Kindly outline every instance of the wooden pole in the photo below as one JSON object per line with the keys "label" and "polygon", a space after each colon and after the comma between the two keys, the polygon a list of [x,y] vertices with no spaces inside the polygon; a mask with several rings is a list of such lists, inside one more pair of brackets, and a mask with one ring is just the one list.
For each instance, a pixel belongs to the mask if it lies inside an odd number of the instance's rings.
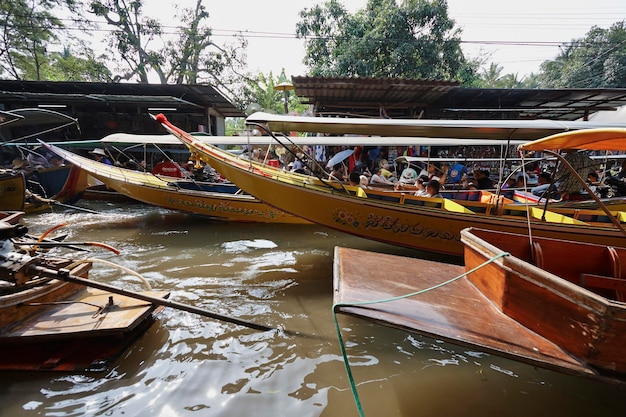
{"label": "wooden pole", "polygon": [[261,331],[279,330],[266,325],[258,324],[214,313],[204,309],[173,301],[140,293],[93,281],[76,276],[70,274],[67,269],[55,270],[35,265],[27,266],[29,274],[40,275],[90,287],[144,301],[157,305],[176,309],[222,321],[231,323]]}

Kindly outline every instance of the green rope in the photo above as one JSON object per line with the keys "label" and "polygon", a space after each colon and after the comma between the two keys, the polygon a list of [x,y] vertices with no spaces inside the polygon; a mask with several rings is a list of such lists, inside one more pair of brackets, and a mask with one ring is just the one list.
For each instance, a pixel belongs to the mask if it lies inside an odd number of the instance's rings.
{"label": "green rope", "polygon": [[346,350],[337,317],[337,307],[343,307],[369,305],[383,303],[411,297],[425,293],[447,285],[468,275],[495,261],[500,258],[511,255],[507,251],[499,254],[470,270],[458,276],[428,288],[407,294],[379,300],[348,303],[337,303],[333,304],[332,311],[334,322],[339,344],[355,404],[360,417],[364,417],[361,401],[357,391],[356,386],[350,366]]}

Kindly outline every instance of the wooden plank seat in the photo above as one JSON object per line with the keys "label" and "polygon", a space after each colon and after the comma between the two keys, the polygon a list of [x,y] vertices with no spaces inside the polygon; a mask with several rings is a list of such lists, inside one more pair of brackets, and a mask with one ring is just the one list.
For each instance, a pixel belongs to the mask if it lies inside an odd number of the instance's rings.
{"label": "wooden plank seat", "polygon": [[580,282],[583,287],[607,289],[615,291],[617,301],[626,302],[625,293],[626,295],[626,279],[623,275],[620,256],[616,248],[610,246],[606,247],[609,257],[612,276],[608,276],[585,273],[581,274]]}
{"label": "wooden plank seat", "polygon": [[598,275],[582,273],[580,281],[582,287],[589,288],[597,288],[615,291],[617,301],[625,302],[624,294],[626,293],[626,280],[621,278],[616,278]]}
{"label": "wooden plank seat", "polygon": [[532,263],[536,266],[550,272],[558,273],[561,277],[599,294],[622,302],[626,301],[626,272],[622,268],[622,257],[626,258],[626,251],[622,249],[619,250],[611,246],[604,247],[600,246],[588,247],[586,253],[573,253],[565,259],[556,257],[550,251],[546,253],[539,240],[535,240],[530,244]]}

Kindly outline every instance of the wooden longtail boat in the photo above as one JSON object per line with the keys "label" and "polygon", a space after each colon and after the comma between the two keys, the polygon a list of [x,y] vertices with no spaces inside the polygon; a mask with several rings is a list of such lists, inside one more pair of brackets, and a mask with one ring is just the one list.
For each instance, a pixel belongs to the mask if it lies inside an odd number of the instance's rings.
{"label": "wooden longtail boat", "polygon": [[32,213],[48,209],[58,204],[71,204],[80,199],[87,185],[87,174],[80,169],[71,165],[65,165],[57,167],[39,170],[26,177],[21,171],[6,170],[0,174],[0,210],[17,210]]}
{"label": "wooden longtail boat", "polygon": [[[44,370],[49,371],[102,370],[152,323],[154,313],[162,307],[136,299],[49,277],[63,271],[63,276],[76,276],[87,278],[93,263],[44,253],[30,255],[16,249],[7,250],[9,239],[20,237],[26,233],[25,228],[19,224],[18,220],[22,213],[3,213],[0,217],[0,241],[3,245],[3,250],[0,254],[0,370]],[[168,292],[146,291],[141,293],[160,298],[167,298]]]}
{"label": "wooden longtail boat", "polygon": [[347,186],[330,181],[317,180],[310,176],[290,173],[237,158],[218,148],[198,141],[192,136],[169,123],[163,114],[155,117],[170,133],[177,136],[190,150],[248,193],[271,205],[315,223],[361,237],[411,248],[460,256],[462,255],[461,230],[470,226],[522,234],[532,227],[533,235],[553,238],[618,246],[626,246],[626,237],[618,225],[602,226],[577,220],[571,217],[551,212],[546,213],[538,207],[526,207],[518,204],[518,210],[493,214],[488,210],[484,213],[475,212],[457,202],[441,198],[427,198],[404,194],[399,196],[362,193],[359,188]]}
{"label": "wooden longtail boat", "polygon": [[232,184],[223,184],[205,183],[158,176],[148,173],[108,165],[83,157],[49,144],[43,143],[45,147],[104,183],[107,187],[133,199],[149,204],[169,209],[182,211],[211,218],[230,221],[303,224],[309,223],[301,218],[291,215],[265,204],[248,194],[238,193],[239,188]]}
{"label": "wooden longtail boat", "polygon": [[26,200],[26,182],[22,173],[11,170],[0,171],[0,210],[9,211],[23,211]]}
{"label": "wooden longtail boat", "polygon": [[[0,210],[18,210],[29,213],[48,209],[56,204],[69,204],[79,200],[87,185],[87,175],[78,169],[68,165],[37,170],[26,173],[11,169],[0,170]],[[78,125],[77,120],[64,114],[46,109],[32,108],[27,108],[8,111],[0,111],[0,144],[4,146],[21,146],[33,137],[73,125]],[[13,129],[23,129],[26,134],[19,137],[8,130]]]}
{"label": "wooden longtail boat", "polygon": [[[334,278],[336,311],[364,317],[386,324],[557,371],[614,381],[626,382],[626,272],[622,266],[626,260],[626,249],[622,248],[537,237],[473,228],[462,230],[465,267],[435,262],[343,248],[335,249]],[[372,272],[379,269],[384,264],[386,273],[394,279],[386,282]],[[413,293],[411,297],[383,303],[360,304]]]}

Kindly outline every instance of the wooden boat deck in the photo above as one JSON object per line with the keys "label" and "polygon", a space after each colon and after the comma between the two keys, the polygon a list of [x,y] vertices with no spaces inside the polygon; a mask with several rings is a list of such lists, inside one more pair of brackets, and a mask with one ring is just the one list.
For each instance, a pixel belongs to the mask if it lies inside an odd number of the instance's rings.
{"label": "wooden boat deck", "polygon": [[[336,311],[366,318],[387,325],[491,353],[542,367],[572,374],[596,377],[596,372],[553,343],[526,328],[500,311],[464,277],[441,287],[412,297],[384,303],[358,306],[338,305]],[[337,247],[334,256],[334,275],[335,303],[353,303],[385,299],[426,289],[465,273],[465,267],[456,265]],[[384,271],[384,277],[377,273],[371,271]]]}
{"label": "wooden boat deck", "polygon": [[[2,330],[0,334],[0,370],[57,370],[68,371],[80,369],[97,370],[104,369],[105,363],[125,349],[136,337],[152,323],[151,315],[160,308],[147,302],[90,288],[86,288],[70,298],[59,303],[27,303],[16,308],[41,310]],[[169,293],[149,291],[144,293],[149,296],[166,298]],[[107,305],[111,296],[113,305]]]}

